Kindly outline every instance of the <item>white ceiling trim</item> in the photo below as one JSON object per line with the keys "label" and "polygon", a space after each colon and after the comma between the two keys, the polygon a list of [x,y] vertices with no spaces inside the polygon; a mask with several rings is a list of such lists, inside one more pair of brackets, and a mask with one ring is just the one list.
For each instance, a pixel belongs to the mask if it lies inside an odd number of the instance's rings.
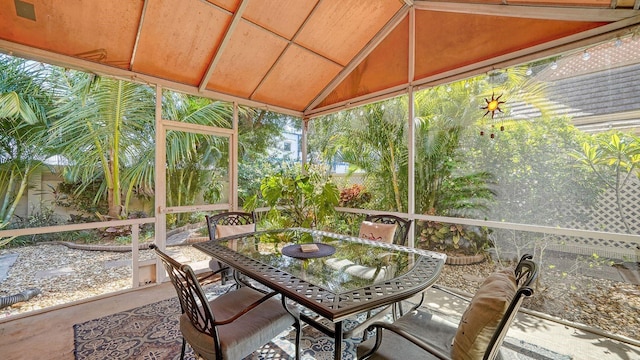
{"label": "white ceiling trim", "polygon": [[132,82],[146,84],[151,86],[158,85],[168,89],[196,96],[217,100],[231,102],[236,102],[241,105],[262,109],[296,117],[302,117],[304,113],[290,109],[267,104],[230,95],[209,90],[200,92],[198,87],[183,84],[149,75],[142,74],[127,70],[111,66],[93,62],[23,45],[0,39],[0,51],[10,55],[72,69],[94,73],[101,76],[117,78]]}
{"label": "white ceiling trim", "polygon": [[414,7],[418,10],[422,10],[468,14],[524,18],[549,20],[574,21],[612,22],[639,15],[639,10],[623,9],[597,8],[547,6],[543,6],[494,4],[480,4],[437,2],[422,0],[414,0]]}
{"label": "white ceiling trim", "polygon": [[329,114],[358,107],[379,101],[385,100],[397,96],[402,95],[407,93],[409,88],[407,84],[403,84],[391,88],[385,89],[345,101],[333,104],[320,108],[314,109],[304,114],[304,119],[310,119]]}
{"label": "white ceiling trim", "polygon": [[137,32],[133,49],[131,57],[129,64],[129,70],[133,69],[133,66],[135,59],[138,47],[142,29],[149,1],[150,0],[145,0],[143,5],[143,9],[140,18]]}

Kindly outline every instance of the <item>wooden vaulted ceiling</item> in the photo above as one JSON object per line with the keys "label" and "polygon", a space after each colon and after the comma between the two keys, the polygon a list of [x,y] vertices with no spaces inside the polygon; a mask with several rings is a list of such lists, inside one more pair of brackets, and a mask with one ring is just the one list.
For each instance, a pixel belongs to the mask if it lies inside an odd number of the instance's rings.
{"label": "wooden vaulted ceiling", "polygon": [[411,86],[427,86],[452,78],[466,76],[549,52],[560,51],[603,36],[617,36],[640,22],[640,0],[460,0],[456,1],[398,0],[253,0],[0,0],[0,51],[54,64],[161,85],[173,89],[253,106],[265,106],[279,112],[308,117],[345,108],[357,103],[405,92]]}

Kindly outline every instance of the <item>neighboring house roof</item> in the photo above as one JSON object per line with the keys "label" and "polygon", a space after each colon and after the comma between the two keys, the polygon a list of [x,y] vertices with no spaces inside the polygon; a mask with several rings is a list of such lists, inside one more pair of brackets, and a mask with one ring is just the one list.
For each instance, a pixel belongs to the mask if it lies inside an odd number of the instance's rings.
{"label": "neighboring house roof", "polygon": [[[546,97],[550,99],[547,105],[552,114],[570,116],[575,126],[584,131],[593,132],[605,131],[611,129],[640,132],[640,103],[637,98],[640,93],[640,42],[634,36],[610,42],[558,59],[554,65],[548,64],[535,75],[535,79],[547,82]],[[511,116],[517,119],[528,119],[540,116],[540,112],[532,106],[522,103],[512,103]]]}

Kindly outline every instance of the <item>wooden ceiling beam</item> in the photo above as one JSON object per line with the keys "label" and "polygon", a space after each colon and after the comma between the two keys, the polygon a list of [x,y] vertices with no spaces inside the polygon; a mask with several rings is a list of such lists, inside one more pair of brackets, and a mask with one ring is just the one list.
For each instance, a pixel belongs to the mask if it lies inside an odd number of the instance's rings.
{"label": "wooden ceiling beam", "polygon": [[423,0],[414,0],[414,7],[418,10],[435,11],[480,15],[510,17],[533,19],[568,21],[614,22],[640,14],[639,10],[626,9],[594,8],[559,6],[545,6],[490,4],[453,3],[449,2],[434,2]]}
{"label": "wooden ceiling beam", "polygon": [[199,87],[199,91],[202,92],[206,89],[207,84],[208,84],[213,73],[229,41],[242,17],[243,12],[248,4],[249,0],[242,0],[236,11],[233,16],[232,20],[224,36],[211,61],[208,66],[207,70],[200,83]]}
{"label": "wooden ceiling beam", "polygon": [[134,63],[138,47],[141,33],[147,8],[148,6],[149,0],[145,0],[143,5],[143,9],[140,18],[137,32],[134,45],[131,56],[128,69],[132,71]]}

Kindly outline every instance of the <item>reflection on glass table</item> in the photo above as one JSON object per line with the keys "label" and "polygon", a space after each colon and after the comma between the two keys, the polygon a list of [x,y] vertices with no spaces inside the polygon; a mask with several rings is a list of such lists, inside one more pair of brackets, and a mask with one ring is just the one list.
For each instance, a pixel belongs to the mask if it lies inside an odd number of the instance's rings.
{"label": "reflection on glass table", "polygon": [[[332,329],[326,327],[312,317],[301,315],[304,321],[336,339],[335,358],[341,358],[341,338],[361,329],[377,318],[372,318],[346,334],[343,333],[343,321],[351,316],[383,306],[388,306],[422,292],[436,281],[441,272],[446,256],[442,254],[337,234],[300,228],[292,228],[237,235],[192,245],[193,246],[230,266],[258,283],[281,293],[285,296],[333,323]],[[324,251],[328,248],[334,248],[330,255],[306,258],[300,251],[294,256],[283,255],[283,248],[295,245],[316,243]]]}

